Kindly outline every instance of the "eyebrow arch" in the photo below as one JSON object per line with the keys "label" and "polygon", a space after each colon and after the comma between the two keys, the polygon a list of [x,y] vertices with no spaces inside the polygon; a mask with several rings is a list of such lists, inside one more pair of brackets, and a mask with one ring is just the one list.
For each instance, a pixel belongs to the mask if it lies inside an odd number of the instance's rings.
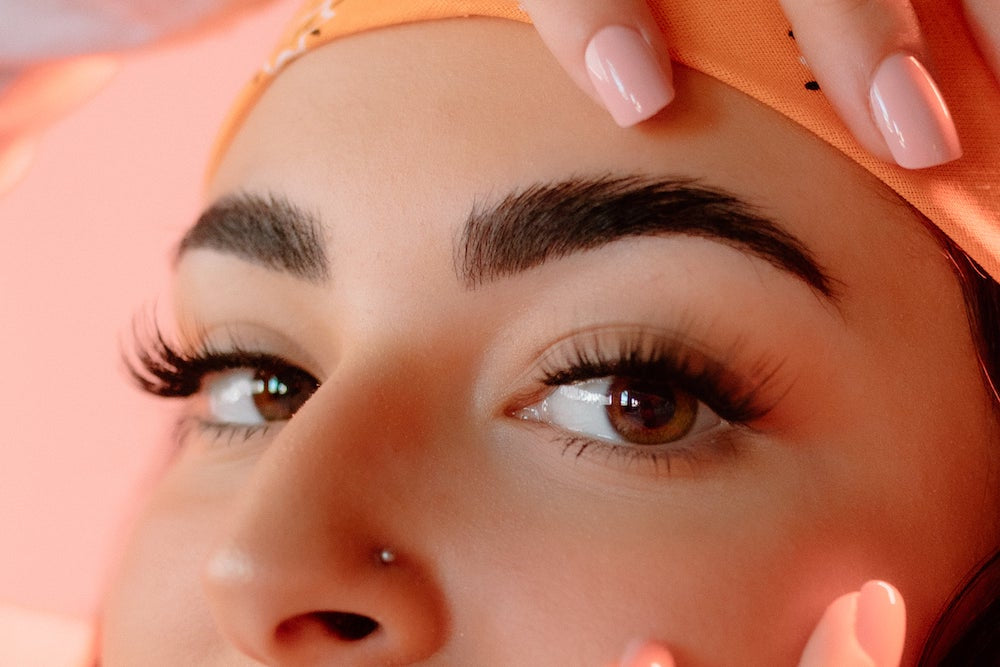
{"label": "eyebrow arch", "polygon": [[[606,245],[622,238],[677,234],[712,239],[758,257],[801,280],[830,299],[836,300],[835,283],[815,260],[806,245],[744,200],[717,188],[705,186],[692,179],[655,179],[638,176],[613,177],[606,176],[537,184],[509,194],[496,204],[475,206],[465,222],[454,253],[457,276],[471,290],[552,260]],[[241,193],[223,198],[206,210],[179,243],[174,259],[175,263],[187,252],[201,247],[231,254],[250,262],[318,284],[328,281],[330,269],[324,242],[324,231],[319,219],[278,194],[260,195]]]}
{"label": "eyebrow arch", "polygon": [[597,248],[626,237],[677,235],[695,236],[717,241],[764,260],[799,279],[831,300],[836,300],[834,283],[800,240],[745,201],[720,189],[705,186],[692,179],[655,179],[639,176],[607,177],[576,178],[559,182],[537,184],[510,194],[494,205],[477,205],[467,219],[454,253],[456,272],[467,288],[473,289],[555,259]]}
{"label": "eyebrow arch", "polygon": [[179,243],[174,259],[175,265],[185,253],[195,249],[210,249],[234,255],[249,262],[274,270],[285,272],[312,283],[325,283],[329,278],[329,262],[326,255],[323,228],[317,217],[298,207],[284,197],[274,194],[263,196],[241,193],[223,198],[206,210]]}

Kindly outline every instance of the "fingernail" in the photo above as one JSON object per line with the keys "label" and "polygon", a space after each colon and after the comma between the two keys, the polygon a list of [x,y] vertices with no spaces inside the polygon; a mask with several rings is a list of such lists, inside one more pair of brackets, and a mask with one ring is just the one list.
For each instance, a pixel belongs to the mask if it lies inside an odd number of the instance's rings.
{"label": "fingernail", "polygon": [[675,663],[670,652],[664,647],[654,642],[642,640],[633,640],[626,648],[619,663],[619,667],[674,667]]}
{"label": "fingernail", "polygon": [[588,44],[585,54],[585,62],[590,79],[612,117],[619,126],[628,127],[651,117],[668,104],[674,98],[674,90],[670,71],[663,70],[653,50],[637,31],[631,28],[616,25],[606,27],[597,32]]}
{"label": "fingernail", "polygon": [[870,91],[870,101],[872,112],[896,162],[902,167],[916,169],[939,165],[961,157],[962,149],[950,112],[936,84],[930,74],[914,56],[896,52],[882,61],[875,73]]}
{"label": "fingernail", "polygon": [[868,581],[861,589],[857,604],[857,613],[855,623],[855,631],[858,643],[873,660],[877,667],[897,667],[902,655],[905,631],[905,606],[899,592],[888,583],[881,581]]}

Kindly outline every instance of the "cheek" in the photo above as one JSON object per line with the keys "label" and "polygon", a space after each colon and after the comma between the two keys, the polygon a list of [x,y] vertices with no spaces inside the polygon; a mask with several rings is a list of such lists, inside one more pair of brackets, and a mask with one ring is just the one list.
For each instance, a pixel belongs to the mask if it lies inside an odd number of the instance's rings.
{"label": "cheek", "polygon": [[108,666],[140,664],[149,665],[214,664],[211,659],[226,651],[215,632],[215,625],[205,601],[201,583],[201,571],[219,527],[218,512],[208,507],[176,506],[163,500],[170,493],[161,487],[137,522],[111,586],[102,617],[102,658]]}
{"label": "cheek", "polygon": [[[828,602],[853,583],[856,566],[843,552],[831,553],[829,540],[802,530],[795,537],[782,533],[782,528],[759,518],[755,523],[704,522],[694,511],[686,518],[651,510],[640,518],[617,516],[615,521],[576,522],[573,530],[564,523],[521,522],[509,535],[494,535],[491,541],[475,540],[464,564],[445,568],[455,580],[474,583],[475,596],[451,600],[465,612],[456,616],[456,637],[482,638],[504,636],[503,641],[484,644],[504,653],[491,656],[495,664],[606,664],[616,659],[624,647],[634,638],[651,638],[666,642],[683,665],[754,664],[795,664],[811,628]],[[483,645],[469,649],[482,659]],[[761,642],[762,631],[771,639]]]}
{"label": "cheek", "polygon": [[864,582],[865,548],[842,547],[843,533],[828,534],[826,522],[815,516],[799,516],[795,508],[796,484],[765,484],[759,477],[661,481],[657,493],[621,493],[581,480],[582,464],[565,457],[555,463],[564,480],[533,470],[514,487],[494,480],[492,505],[503,509],[503,515],[464,522],[463,557],[439,564],[455,614],[454,638],[467,638],[469,654],[482,656],[484,648],[503,652],[489,661],[498,664],[606,664],[617,659],[630,640],[646,637],[668,642],[682,664],[795,664],[812,626],[832,599]]}
{"label": "cheek", "polygon": [[[623,646],[638,636],[666,641],[681,664],[795,664],[809,635],[829,602],[877,577],[898,585],[907,600],[915,652],[954,585],[979,558],[976,533],[953,516],[977,511],[966,501],[957,504],[936,493],[924,503],[914,502],[913,489],[866,468],[863,459],[823,459],[814,450],[773,447],[733,474],[690,481],[664,480],[661,492],[641,498],[586,490],[581,485],[523,484],[496,502],[513,518],[467,534],[463,559],[441,564],[454,592],[474,587],[475,596],[453,595],[457,636],[485,639],[507,628],[518,628],[503,644],[502,663],[517,663],[542,654],[550,664],[600,664],[614,660]],[[911,482],[929,469],[896,471]]]}

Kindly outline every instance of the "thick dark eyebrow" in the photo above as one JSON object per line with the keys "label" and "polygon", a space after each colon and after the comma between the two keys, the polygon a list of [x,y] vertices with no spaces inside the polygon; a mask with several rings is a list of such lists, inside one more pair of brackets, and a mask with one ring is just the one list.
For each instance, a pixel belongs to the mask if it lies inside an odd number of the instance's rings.
{"label": "thick dark eyebrow", "polygon": [[176,254],[175,261],[188,251],[203,248],[232,254],[245,260],[271,269],[285,272],[310,282],[323,283],[329,279],[329,266],[325,248],[323,228],[317,217],[296,206],[285,198],[274,194],[264,196],[242,193],[221,199],[204,212],[180,241]]}
{"label": "thick dark eyebrow", "polygon": [[594,249],[623,238],[677,234],[712,239],[758,257],[795,276],[827,297],[835,298],[833,282],[801,241],[742,199],[724,191],[684,179],[658,179],[630,176],[570,180],[545,184],[537,184],[506,196],[499,203],[476,206],[467,220],[455,251],[456,273],[470,289],[574,253]]}

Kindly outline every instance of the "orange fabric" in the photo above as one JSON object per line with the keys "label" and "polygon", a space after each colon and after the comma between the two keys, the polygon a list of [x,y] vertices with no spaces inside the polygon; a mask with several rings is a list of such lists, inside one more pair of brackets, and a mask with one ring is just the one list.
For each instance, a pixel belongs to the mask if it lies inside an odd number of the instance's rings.
{"label": "orange fabric", "polygon": [[[650,0],[653,11],[670,45],[672,60],[719,79],[772,108],[821,137],[877,177],[935,223],[993,276],[1000,280],[1000,89],[969,38],[957,3],[929,0],[913,1],[936,62],[938,84],[949,105],[965,151],[961,160],[938,167],[913,172],[873,158],[855,141],[820,91],[805,86],[813,78],[803,63],[777,0]],[[300,10],[272,58],[243,92],[221,133],[212,166],[232,139],[260,94],[288,62],[313,48],[342,36],[389,25],[462,16],[488,16],[530,22],[514,1],[490,0],[311,0]]]}

